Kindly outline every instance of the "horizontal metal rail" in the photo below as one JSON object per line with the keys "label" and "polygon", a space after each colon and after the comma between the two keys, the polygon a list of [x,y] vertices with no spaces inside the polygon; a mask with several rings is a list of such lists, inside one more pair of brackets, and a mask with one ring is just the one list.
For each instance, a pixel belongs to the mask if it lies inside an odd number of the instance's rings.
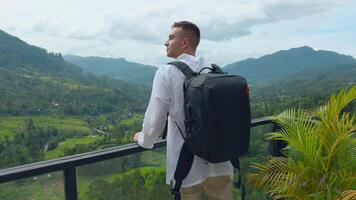
{"label": "horizontal metal rail", "polygon": [[[137,153],[152,149],[145,149],[141,147],[135,143],[105,149],[86,153],[69,156],[51,160],[43,161],[35,163],[24,165],[19,166],[6,169],[0,170],[0,183],[11,181],[19,179],[26,178],[55,171],[59,171],[68,168],[81,166],[87,164],[94,163],[115,158],[122,157],[128,155]],[[166,146],[166,140],[161,140],[156,142],[153,149]]]}
{"label": "horizontal metal rail", "polygon": [[[35,163],[23,165],[6,169],[0,170],[0,183],[4,183],[7,182],[21,179],[40,175],[56,171],[62,171],[64,172],[66,200],[76,200],[76,180],[75,169],[80,166],[88,164],[125,156],[149,150],[155,149],[166,146],[166,140],[160,140],[155,143],[153,149],[146,149],[141,147],[135,143],[90,152],[60,158],[51,160],[43,161]],[[273,124],[273,121],[271,117],[263,117],[265,118],[253,119],[251,122],[251,127],[254,127],[269,124]]]}

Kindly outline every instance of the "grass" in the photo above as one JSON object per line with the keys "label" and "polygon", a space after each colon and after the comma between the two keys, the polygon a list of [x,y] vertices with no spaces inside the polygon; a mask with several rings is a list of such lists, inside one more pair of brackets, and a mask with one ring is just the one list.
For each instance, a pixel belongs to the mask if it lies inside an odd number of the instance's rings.
{"label": "grass", "polygon": [[97,137],[91,136],[85,136],[87,137],[79,138],[75,138],[69,139],[59,144],[58,147],[53,150],[49,151],[45,153],[45,160],[53,159],[56,158],[64,156],[64,153],[65,149],[70,149],[75,147],[75,145],[80,144],[90,144],[94,142],[100,138],[100,136],[95,136]]}
{"label": "grass", "polygon": [[57,200],[64,199],[63,175],[60,171],[55,173],[51,173],[52,177],[50,179],[47,173],[40,176],[23,179],[18,181],[14,181],[6,183],[0,184],[0,200],[36,200],[40,199],[53,200]]}
{"label": "grass", "polygon": [[[23,128],[26,119],[30,117],[34,121],[35,125],[42,128],[53,127],[59,130],[60,134],[69,134],[77,131],[90,133],[90,129],[84,119],[70,116],[66,117],[40,116],[22,116],[18,117],[4,117],[0,118],[0,140],[4,139],[7,135],[10,139]],[[58,177],[53,182],[46,184],[41,183],[37,181],[30,181],[23,185],[11,184],[8,185],[0,184],[0,191],[4,192],[2,196],[7,197],[3,200],[12,199],[22,199],[26,200],[39,199],[51,199],[53,200],[62,199],[63,182],[62,178]],[[143,153],[142,159],[143,165],[147,167],[138,168],[144,176],[153,176],[152,172],[156,171],[160,172],[165,170],[166,161],[164,152],[154,151],[147,151]],[[46,152],[45,157],[46,160],[61,157],[65,155],[65,149],[70,149],[75,147],[75,145],[80,144],[88,145],[92,144],[101,137],[86,136],[81,138],[74,138],[68,139],[60,143],[56,149]],[[110,182],[117,178],[134,172],[135,169],[131,169],[125,172],[113,174],[105,176],[89,177],[78,176],[77,179],[78,183],[77,187],[79,197],[85,199],[85,194],[91,182],[97,178],[102,178]],[[124,120],[122,123],[128,126],[132,124],[132,120]]]}
{"label": "grass", "polygon": [[[64,192],[63,185],[63,176],[61,172],[57,172],[55,173],[51,173],[52,177],[49,180],[48,174],[39,175],[35,181],[34,177],[28,178],[24,184],[17,184],[14,182],[4,184],[0,184],[0,199],[5,200],[19,199],[28,200],[43,199],[56,200],[63,199]],[[91,182],[98,178],[101,178],[109,182],[111,182],[118,178],[134,173],[138,169],[143,176],[149,179],[156,174],[165,172],[165,167],[147,166],[145,167],[133,168],[121,173],[114,173],[109,175],[101,176],[77,176],[77,187],[78,195],[79,199],[87,200],[86,193]],[[66,141],[62,143],[58,149],[66,147],[72,147],[76,144],[88,144],[96,140],[96,138],[85,137],[80,139],[71,139]],[[152,152],[148,154],[147,153],[142,156],[142,159],[146,161],[152,161],[152,158],[148,157],[164,156],[164,153],[156,152]]]}
{"label": "grass", "polygon": [[40,116],[39,116],[20,116],[16,117],[4,117],[0,118],[0,140],[6,137],[12,138],[15,134],[23,128],[26,119],[30,118],[34,121],[35,125],[42,128],[53,127],[59,130],[60,133],[68,134],[75,131],[82,132],[89,132],[90,130],[87,124],[84,119],[69,116],[67,117]]}
{"label": "grass", "polygon": [[90,184],[93,179],[91,178],[81,176],[77,176],[77,190],[79,198],[80,199],[86,199],[85,192],[86,194],[87,188],[88,188]]}
{"label": "grass", "polygon": [[141,174],[145,177],[152,176],[155,174],[162,172],[165,172],[165,168],[159,167],[141,167],[137,168],[133,168],[125,172],[112,174],[111,175],[101,176],[92,176],[88,177],[84,176],[78,176],[77,179],[77,187],[79,199],[87,199],[86,192],[87,191],[89,186],[92,182],[98,178],[100,178],[106,180],[106,181],[111,183],[112,182],[117,178],[121,178],[126,175],[132,174],[135,170],[139,169]]}
{"label": "grass", "polygon": [[[50,180],[46,174],[37,177],[36,181],[33,177],[29,178],[22,184],[14,182],[4,183],[6,184],[0,184],[0,196],[1,200],[16,200],[14,199],[29,200],[45,199],[52,200],[59,200],[64,198],[63,177],[61,173],[57,172],[55,173],[51,173],[53,177]],[[133,173],[137,169],[131,169],[125,172],[105,176],[91,177],[77,176],[77,187],[78,195],[79,199],[87,199],[85,194],[91,182],[98,178],[102,178],[107,181],[111,182],[117,178]],[[166,171],[164,168],[154,167],[142,167],[138,168],[144,177],[150,176],[154,175],[153,172],[158,173]]]}
{"label": "grass", "polygon": [[132,168],[125,172],[102,177],[101,178],[110,182],[114,181],[117,178],[121,178],[126,175],[127,175],[134,173],[137,168],[144,177],[152,174],[153,171],[158,173],[161,172],[165,172],[165,168],[161,167],[147,166],[146,167]]}
{"label": "grass", "polygon": [[166,167],[166,155],[165,151],[160,151],[161,149],[158,150],[146,151],[142,153],[142,161],[143,165],[149,166]]}
{"label": "grass", "polygon": [[138,168],[134,168],[122,173],[118,173],[105,176],[90,176],[92,177],[78,176],[77,179],[77,188],[79,196],[83,199],[87,199],[86,198],[85,194],[91,182],[98,178],[101,178],[109,182],[111,182],[115,180],[117,178],[123,177],[125,175],[133,173],[136,169],[139,169],[141,173],[145,176],[152,174],[153,171],[160,172],[164,172],[165,170],[165,168],[155,167],[142,167]]}

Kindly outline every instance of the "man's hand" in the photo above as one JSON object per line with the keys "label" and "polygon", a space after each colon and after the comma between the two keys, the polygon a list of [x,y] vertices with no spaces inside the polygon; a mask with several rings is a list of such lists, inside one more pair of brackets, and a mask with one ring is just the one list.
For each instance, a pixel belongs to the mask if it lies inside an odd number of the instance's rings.
{"label": "man's hand", "polygon": [[140,132],[139,132],[135,133],[135,135],[133,136],[133,140],[134,142],[138,142],[138,137],[139,139]]}

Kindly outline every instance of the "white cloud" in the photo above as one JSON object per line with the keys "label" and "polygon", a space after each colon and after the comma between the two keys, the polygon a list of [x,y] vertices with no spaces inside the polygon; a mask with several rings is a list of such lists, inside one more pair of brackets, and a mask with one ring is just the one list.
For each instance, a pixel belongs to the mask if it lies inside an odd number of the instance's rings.
{"label": "white cloud", "polygon": [[[87,39],[101,35],[106,35],[116,39],[129,39],[150,42],[157,42],[157,38],[161,38],[166,35],[164,31],[175,21],[182,19],[187,19],[197,23],[202,29],[202,36],[206,39],[217,41],[226,40],[237,37],[251,34],[251,28],[255,25],[296,18],[303,16],[321,12],[332,8],[340,3],[340,1],[323,0],[313,1],[287,1],[283,0],[265,1],[261,0],[248,2],[244,1],[200,1],[203,3],[194,3],[197,1],[187,0],[176,1],[174,3],[161,0],[151,4],[147,1],[144,3],[133,3],[129,4],[120,2],[110,5],[105,9],[95,12],[93,6],[77,3],[71,6],[71,3],[66,4],[75,12],[82,12],[82,7],[88,11],[81,14],[77,13],[67,13],[67,8],[61,4],[60,10],[64,13],[56,12],[30,18],[30,23],[26,23],[26,27],[19,27],[19,30],[28,30],[36,32],[46,32],[49,34],[62,37],[72,37],[78,39]],[[78,10],[73,9],[76,5]]]}
{"label": "white cloud", "polygon": [[[0,28],[13,34],[28,42],[55,52],[68,53],[82,55],[94,55],[116,57],[124,57],[132,61],[155,64],[165,61],[163,44],[170,30],[170,26],[174,21],[185,20],[193,21],[200,26],[203,38],[198,52],[213,59],[219,64],[224,64],[251,56],[259,56],[281,48],[289,48],[303,42],[297,35],[305,36],[305,44],[318,44],[317,34],[312,36],[308,34],[313,29],[317,32],[327,26],[333,27],[338,26],[338,22],[325,23],[326,20],[332,20],[334,16],[329,14],[342,15],[347,7],[356,7],[356,4],[350,1],[320,0],[309,1],[305,0],[273,0],[269,1],[261,0],[226,0],[222,1],[204,0],[177,0],[173,1],[159,0],[120,1],[108,0],[103,1],[87,0],[68,1],[70,0],[54,1],[39,0],[27,1],[14,0],[5,2],[0,0]],[[343,43],[344,48],[356,55],[356,49]],[[332,47],[333,43],[340,48],[336,41],[328,41]],[[325,24],[323,28],[319,24]],[[341,34],[335,34],[338,38]]]}

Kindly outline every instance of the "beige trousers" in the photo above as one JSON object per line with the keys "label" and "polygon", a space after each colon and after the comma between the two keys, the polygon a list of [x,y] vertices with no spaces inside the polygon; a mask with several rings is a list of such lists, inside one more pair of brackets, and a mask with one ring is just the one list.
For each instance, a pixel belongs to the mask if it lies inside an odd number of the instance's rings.
{"label": "beige trousers", "polygon": [[210,177],[208,178],[203,182],[197,185],[191,186],[192,187],[181,188],[181,199],[184,200],[201,200],[202,198],[202,194],[205,193],[208,197],[209,200],[233,200],[232,187],[233,189],[232,181],[229,176],[219,176],[217,177]]}

